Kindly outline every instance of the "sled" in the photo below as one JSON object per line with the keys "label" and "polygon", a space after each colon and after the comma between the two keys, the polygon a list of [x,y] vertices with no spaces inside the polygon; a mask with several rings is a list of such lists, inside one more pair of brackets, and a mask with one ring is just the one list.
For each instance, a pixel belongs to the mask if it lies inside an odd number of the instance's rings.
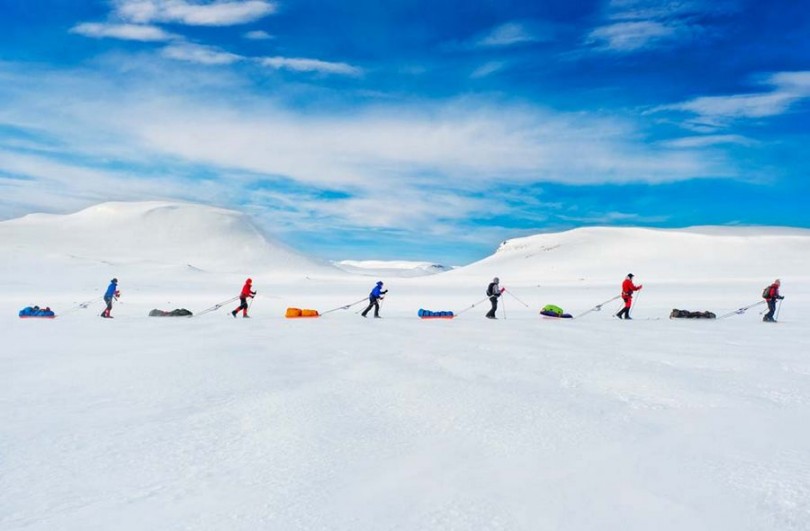
{"label": "sled", "polygon": [[544,319],[573,319],[573,315],[567,313],[559,314],[549,311],[541,311],[540,314]]}
{"label": "sled", "polygon": [[418,312],[418,317],[421,319],[453,319],[455,316],[454,312],[450,311],[434,311],[419,309]]}
{"label": "sled", "polygon": [[56,317],[55,313],[48,307],[42,308],[38,306],[29,306],[19,311],[18,316],[22,319],[52,319]]}
{"label": "sled", "polygon": [[556,319],[572,319],[573,317],[571,314],[565,313],[561,307],[552,304],[548,304],[541,309],[539,313],[543,318]]}
{"label": "sled", "polygon": [[291,308],[287,308],[285,315],[286,318],[316,318],[321,316],[317,310],[307,309]]}
{"label": "sled", "polygon": [[169,311],[165,311],[157,309],[151,310],[148,315],[150,317],[192,317],[193,313],[189,310],[182,308],[184,309],[177,309]]}

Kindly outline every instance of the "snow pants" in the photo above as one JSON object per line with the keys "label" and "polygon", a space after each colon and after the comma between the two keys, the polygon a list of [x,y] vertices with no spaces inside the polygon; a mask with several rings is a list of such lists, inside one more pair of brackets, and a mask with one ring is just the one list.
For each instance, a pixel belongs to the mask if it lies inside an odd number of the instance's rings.
{"label": "snow pants", "polygon": [[231,314],[236,315],[239,311],[243,311],[243,316],[247,316],[247,312],[248,306],[246,297],[240,297],[240,306],[235,309]]}
{"label": "snow pants", "polygon": [[488,318],[495,318],[498,306],[498,297],[490,297],[491,307],[490,311],[486,314],[487,319]]}
{"label": "snow pants", "polygon": [[112,306],[113,297],[104,297],[104,300],[106,304],[106,309],[103,311],[102,316],[109,317],[111,312]]}
{"label": "snow pants", "polygon": [[374,316],[379,318],[379,305],[378,298],[374,297],[369,297],[370,304],[361,314],[364,318],[370,310],[374,307]]}
{"label": "snow pants", "polygon": [[774,316],[776,308],[776,304],[777,300],[775,297],[771,299],[767,299],[768,310],[769,310],[767,314],[763,317],[763,321],[769,322],[770,321],[774,321]]}

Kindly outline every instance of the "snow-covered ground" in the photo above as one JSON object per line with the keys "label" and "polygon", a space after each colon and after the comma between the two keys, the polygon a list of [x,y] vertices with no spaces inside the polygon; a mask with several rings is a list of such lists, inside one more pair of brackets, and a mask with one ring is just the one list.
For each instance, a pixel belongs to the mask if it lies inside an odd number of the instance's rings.
{"label": "snow-covered ground", "polygon": [[[289,249],[273,264],[281,247],[262,236],[243,252],[230,244],[249,233],[249,220],[206,223],[207,209],[181,214],[200,218],[204,232],[191,224],[172,238],[151,240],[139,220],[168,205],[106,205],[84,225],[61,217],[0,223],[0,489],[0,529],[408,529],[801,530],[810,528],[810,395],[808,235],[802,231],[733,229],[689,231],[590,229],[510,241],[491,258],[451,272],[417,278],[383,278],[390,290],[379,321],[357,316],[362,304],[315,319],[285,320],[287,305],[328,310],[363,299],[375,281],[311,261]],[[644,285],[630,323],[611,318],[616,302],[573,322],[538,319],[538,308],[552,302],[576,314],[616,295],[621,278],[631,270]],[[727,312],[758,301],[763,286],[780,275],[785,299],[777,325],[761,324],[757,308],[721,321],[669,321],[671,308]],[[251,309],[252,319],[232,319],[224,309],[194,318],[147,318],[148,310],[186,307],[196,312],[235,295],[249,274],[259,293]],[[420,321],[416,309],[463,311],[482,299],[487,280],[497,273],[514,297],[505,295],[505,320],[485,321],[485,302],[451,321]],[[112,320],[98,319],[102,304],[67,313],[76,303],[98,297],[114,275],[123,294]],[[96,228],[126,212],[131,217],[125,246],[98,247]],[[16,312],[27,304],[49,305],[64,315],[52,321],[17,320]],[[187,255],[213,239],[233,261]],[[690,256],[678,268],[656,256]],[[77,243],[63,244],[59,226],[69,228]]]}

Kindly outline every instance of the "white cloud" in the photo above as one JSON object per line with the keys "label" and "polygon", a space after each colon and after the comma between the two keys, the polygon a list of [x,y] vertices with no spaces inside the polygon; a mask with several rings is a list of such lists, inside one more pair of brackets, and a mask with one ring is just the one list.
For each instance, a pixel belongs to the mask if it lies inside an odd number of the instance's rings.
{"label": "white cloud", "polygon": [[587,38],[586,44],[594,44],[597,48],[621,52],[627,52],[636,50],[646,47],[656,41],[671,37],[676,33],[675,28],[653,21],[624,21],[600,27],[592,31]]}
{"label": "white cloud", "polygon": [[715,35],[716,33],[707,34],[705,26],[707,17],[711,15],[736,10],[735,0],[717,0],[713,2],[702,2],[694,0],[612,0],[608,5],[605,16],[606,23],[592,30],[585,39],[585,44],[598,51],[620,53],[627,53],[667,45],[674,45],[686,40]]}
{"label": "white cloud", "polygon": [[260,30],[253,30],[255,31],[250,31],[244,34],[244,38],[251,40],[269,40],[274,38],[274,36],[264,31]]}
{"label": "white cloud", "polygon": [[704,135],[702,136],[693,136],[680,138],[663,142],[662,145],[673,148],[683,148],[688,149],[697,148],[701,148],[718,145],[727,145],[731,144],[748,146],[749,145],[754,145],[756,142],[746,137],[739,135]]}
{"label": "white cloud", "polygon": [[302,72],[316,72],[326,74],[333,74],[355,76],[362,74],[362,69],[342,62],[329,62],[315,59],[303,58],[273,57],[267,57],[259,59],[260,64],[275,69],[284,69]]}
{"label": "white cloud", "polygon": [[503,62],[497,61],[492,61],[484,64],[480,66],[473,71],[470,76],[471,78],[476,79],[487,77],[503,69],[505,65]]}
{"label": "white cloud", "polygon": [[163,56],[171,59],[209,65],[222,65],[234,63],[243,59],[241,56],[220,50],[214,47],[188,43],[177,43],[165,47],[162,51]]}
{"label": "white cloud", "polygon": [[518,22],[509,22],[493,28],[489,33],[479,39],[475,44],[480,47],[504,47],[533,42],[541,40],[547,40],[547,37],[539,34],[529,28],[526,24]]}
{"label": "white cloud", "polygon": [[[238,195],[243,200],[254,196],[249,183],[264,176],[284,181],[296,189],[341,191],[349,197],[330,201],[313,197],[308,208],[338,224],[361,224],[372,220],[378,226],[408,230],[416,214],[441,210],[450,219],[461,219],[480,206],[474,198],[489,195],[501,185],[536,183],[590,184],[639,182],[662,183],[707,176],[733,176],[727,161],[694,149],[648,145],[631,119],[554,112],[531,106],[509,105],[481,98],[464,98],[432,104],[399,102],[376,107],[358,108],[350,114],[314,109],[296,111],[281,103],[246,91],[241,79],[186,69],[181,65],[174,69],[159,69],[156,80],[143,72],[131,73],[127,84],[108,72],[40,72],[0,73],[9,82],[0,84],[0,98],[10,103],[0,108],[0,121],[30,130],[46,132],[52,147],[48,160],[115,161],[117,167],[131,165],[162,179],[104,177],[98,169],[87,173],[41,164],[39,170],[9,164],[6,154],[0,157],[0,171],[32,175],[32,182],[69,196],[133,198],[156,197],[161,182],[165,191],[160,197],[207,200],[202,190],[209,186],[208,200]],[[201,169],[215,175],[247,175],[242,181],[229,178],[232,192],[214,183],[190,183],[181,176]],[[33,187],[17,197],[37,201]],[[371,209],[366,221],[356,215],[362,208]],[[58,105],[69,92],[72,105]]]}
{"label": "white cloud", "polygon": [[178,37],[158,27],[149,25],[127,24],[87,23],[75,25],[70,31],[73,33],[93,38],[111,38],[147,42],[159,42],[172,40]]}
{"label": "white cloud", "polygon": [[264,0],[215,0],[207,3],[193,2],[185,0],[116,0],[116,14],[122,19],[140,23],[173,23],[202,26],[228,26],[248,23],[266,17],[276,11],[276,3]]}
{"label": "white cloud", "polygon": [[680,103],[656,107],[651,112],[666,112],[671,111],[687,113],[696,116],[684,125],[691,126],[698,125],[711,130],[727,126],[735,120],[763,118],[785,114],[795,104],[810,97],[810,71],[800,71],[798,72],[784,72],[773,74],[765,78],[762,83],[773,88],[768,92],[714,96],[704,96]]}

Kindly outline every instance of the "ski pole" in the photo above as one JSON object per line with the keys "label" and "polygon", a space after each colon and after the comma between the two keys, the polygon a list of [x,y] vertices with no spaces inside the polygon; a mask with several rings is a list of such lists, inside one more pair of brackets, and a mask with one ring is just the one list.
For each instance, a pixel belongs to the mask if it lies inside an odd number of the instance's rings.
{"label": "ski pole", "polygon": [[456,313],[455,312],[456,317],[472,309],[476,306],[488,300],[490,298],[488,297],[485,298]]}
{"label": "ski pole", "polygon": [[782,299],[780,299],[775,313],[774,320],[778,320],[779,312],[781,308],[782,303]]}
{"label": "ski pole", "polygon": [[524,305],[524,306],[528,308],[531,307],[516,296],[509,290],[505,288],[504,287],[504,291],[507,293],[520,303]]}
{"label": "ski pole", "polygon": [[507,317],[505,305],[505,298],[502,302],[502,305],[503,317],[505,321]]}
{"label": "ski pole", "polygon": [[339,310],[343,310],[348,309],[367,300],[367,298],[363,298],[359,300],[347,305],[337,307],[337,308],[332,309],[325,312],[321,313],[322,316]]}
{"label": "ski pole", "polygon": [[614,297],[597,305],[590,309],[584,312],[579,315],[575,316],[575,318],[579,318],[582,317],[587,314],[596,311],[601,311],[602,306],[617,299],[621,297],[621,295],[618,295]]}
{"label": "ski pole", "polygon": [[631,311],[634,310],[638,298],[640,298],[640,290],[636,295],[635,299],[634,297],[633,300],[633,301],[631,305]]}

